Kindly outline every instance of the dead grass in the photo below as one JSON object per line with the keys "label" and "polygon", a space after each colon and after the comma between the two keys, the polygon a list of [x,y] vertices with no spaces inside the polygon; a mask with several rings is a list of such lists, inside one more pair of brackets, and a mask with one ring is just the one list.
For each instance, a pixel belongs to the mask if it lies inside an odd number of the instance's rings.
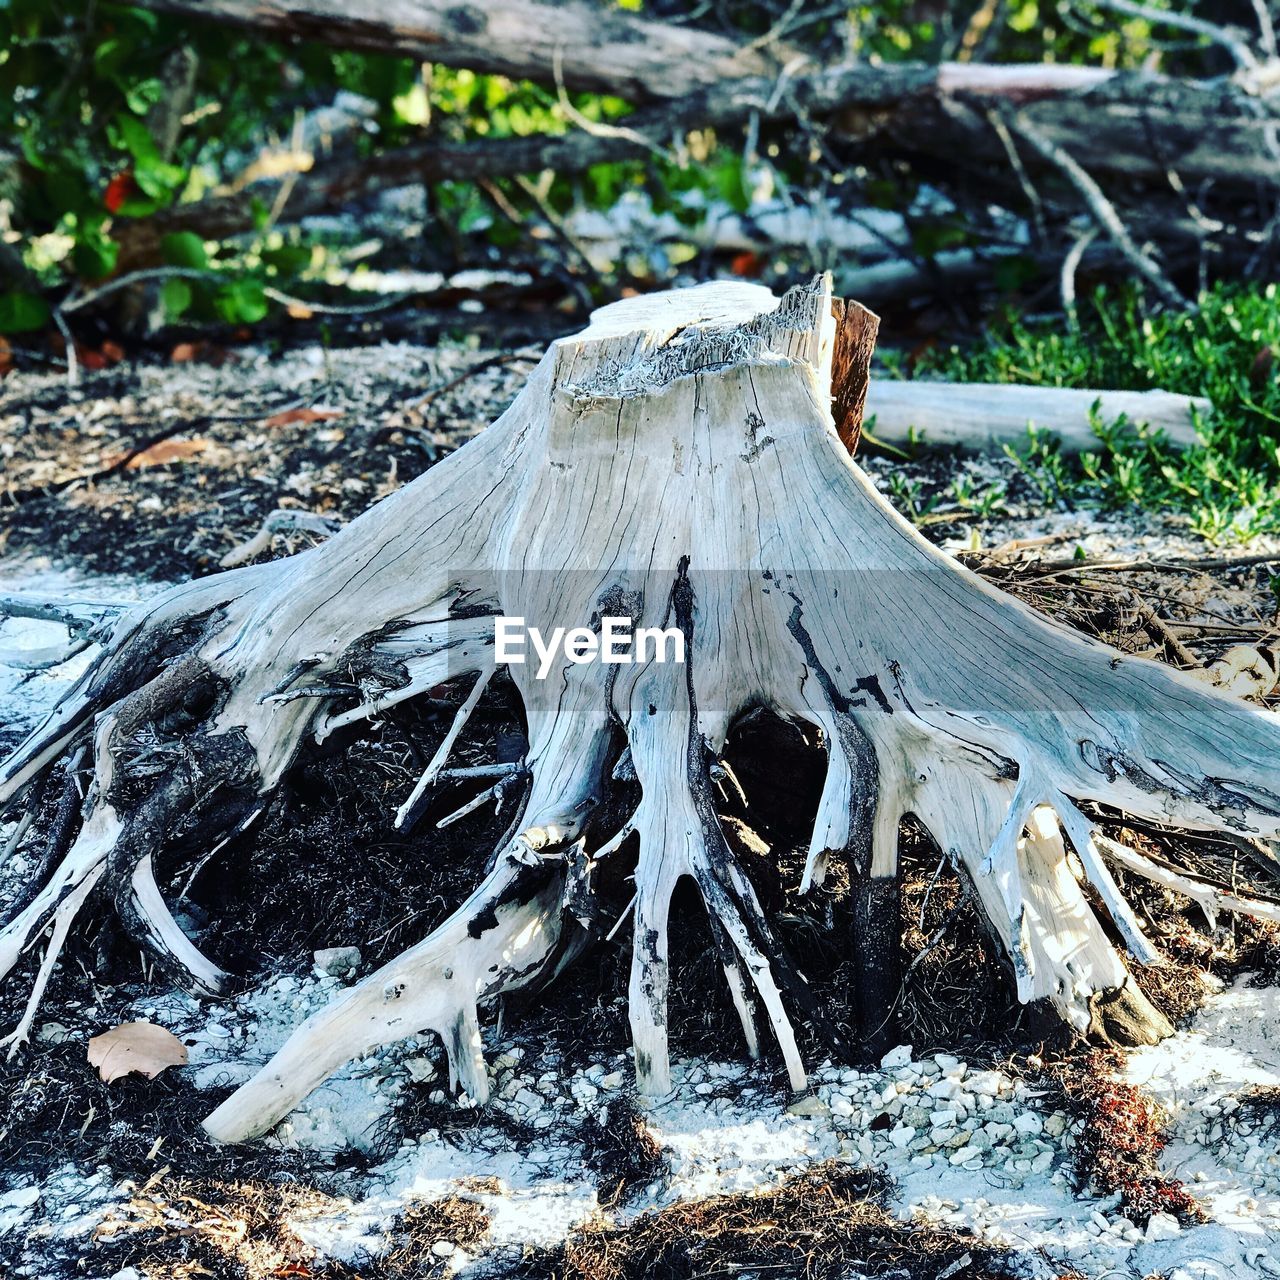
{"label": "dead grass", "polygon": [[882,1173],[831,1162],[816,1166],[771,1191],[718,1196],[647,1213],[625,1225],[589,1224],[574,1232],[562,1250],[522,1260],[503,1273],[508,1280],[537,1280],[554,1275],[558,1280],[683,1280],[744,1275],[830,1280],[857,1274],[876,1277],[892,1275],[908,1280],[993,1280],[1014,1274],[1007,1255],[966,1233],[896,1220],[885,1206],[891,1185]]}
{"label": "dead grass", "polygon": [[151,1280],[188,1280],[195,1277],[213,1277],[217,1280],[278,1280],[284,1276],[304,1280],[433,1280],[443,1274],[449,1261],[432,1250],[441,1241],[466,1251],[475,1250],[489,1234],[489,1215],[477,1201],[455,1195],[411,1204],[387,1233],[386,1248],[376,1260],[359,1266],[323,1259],[298,1230],[307,1222],[342,1213],[351,1203],[298,1184],[171,1179],[162,1170],[135,1190],[124,1208],[110,1213],[95,1232],[95,1262],[110,1269],[136,1266]]}
{"label": "dead grass", "polygon": [[1280,1120],[1280,1086],[1266,1086],[1258,1085],[1246,1089],[1239,1097],[1241,1110],[1258,1122],[1267,1123]]}
{"label": "dead grass", "polygon": [[580,1132],[586,1164],[596,1174],[599,1199],[603,1207],[610,1209],[622,1203],[631,1191],[665,1175],[667,1166],[662,1150],[632,1098],[623,1097],[611,1102],[601,1113],[588,1115]]}
{"label": "dead grass", "polygon": [[1159,1169],[1167,1116],[1152,1098],[1136,1087],[1116,1078],[1124,1059],[1114,1050],[1095,1050],[1085,1055],[1046,1065],[1046,1076],[1059,1092],[1062,1104],[1084,1126],[1072,1143],[1082,1184],[1091,1184],[1101,1196],[1120,1192],[1125,1215],[1142,1227],[1154,1213],[1170,1214],[1187,1223],[1205,1221],[1204,1211],[1183,1183]]}
{"label": "dead grass", "polygon": [[395,1232],[397,1244],[377,1262],[377,1269],[365,1268],[361,1275],[368,1280],[432,1280],[442,1274],[453,1257],[449,1255],[443,1260],[433,1252],[432,1246],[444,1241],[472,1255],[490,1234],[489,1213],[477,1201],[461,1196],[451,1195],[434,1200],[417,1202],[405,1211]]}
{"label": "dead grass", "polygon": [[901,913],[903,984],[896,1013],[900,1039],[918,1047],[931,1045],[957,1047],[999,1041],[1023,1016],[1007,964],[989,935],[970,891],[921,827],[907,821],[899,834],[902,875]]}

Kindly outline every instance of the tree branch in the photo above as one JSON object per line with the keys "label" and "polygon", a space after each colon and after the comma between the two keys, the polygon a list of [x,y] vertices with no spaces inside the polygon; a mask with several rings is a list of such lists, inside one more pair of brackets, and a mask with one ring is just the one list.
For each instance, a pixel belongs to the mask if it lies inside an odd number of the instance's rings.
{"label": "tree branch", "polygon": [[138,0],[142,8],[263,31],[279,37],[312,40],[345,48],[410,57],[439,64],[549,83],[554,58],[561,58],[565,86],[571,89],[615,93],[636,102],[679,97],[727,78],[769,74],[776,66],[770,49],[739,45],[726,37],[690,27],[650,20],[616,8],[601,8],[576,0],[559,3],[528,0],[362,0]]}
{"label": "tree branch", "polygon": [[[1017,123],[1029,145],[1025,162],[1062,171],[1062,154],[1088,144],[1093,192],[1100,191],[1096,177],[1115,174],[1165,185],[1171,168],[1188,181],[1211,180],[1219,191],[1277,184],[1277,169],[1265,135],[1280,118],[1280,108],[1269,100],[1254,98],[1229,81],[1200,82],[1082,68],[899,64],[884,67],[857,63],[788,75],[783,91],[771,76],[732,80],[638,109],[619,127],[456,143],[433,137],[359,159],[318,160],[308,172],[295,174],[279,215],[292,222],[407,183],[487,179],[552,170],[565,173],[665,150],[694,128],[727,131],[802,118],[827,121],[831,138],[846,147],[937,160],[989,179],[992,164],[1009,164],[1004,145],[990,127],[989,110],[955,111],[957,100],[988,108],[1019,104]],[[119,224],[122,271],[156,264],[161,237],[170,231],[191,230],[207,238],[223,238],[253,229],[255,209],[273,190],[259,186],[164,210],[141,222]],[[1044,145],[1032,145],[1028,130]]]}

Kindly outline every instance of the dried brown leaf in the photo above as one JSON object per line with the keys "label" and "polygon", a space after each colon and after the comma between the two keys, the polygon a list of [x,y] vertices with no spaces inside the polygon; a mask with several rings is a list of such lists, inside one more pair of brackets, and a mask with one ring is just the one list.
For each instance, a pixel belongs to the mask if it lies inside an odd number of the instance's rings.
{"label": "dried brown leaf", "polygon": [[210,441],[198,437],[185,440],[163,440],[132,455],[116,453],[103,456],[103,465],[108,468],[118,466],[126,457],[125,470],[134,470],[180,462],[199,454],[209,447]]}
{"label": "dried brown leaf", "polygon": [[277,427],[295,424],[304,424],[333,419],[343,416],[343,410],[308,407],[299,407],[280,412],[264,420],[262,425],[266,427]]}
{"label": "dried brown leaf", "polygon": [[151,1079],[169,1067],[184,1065],[189,1061],[186,1047],[167,1029],[148,1022],[127,1022],[89,1040],[87,1061],[98,1069],[101,1078],[106,1084],[135,1073]]}

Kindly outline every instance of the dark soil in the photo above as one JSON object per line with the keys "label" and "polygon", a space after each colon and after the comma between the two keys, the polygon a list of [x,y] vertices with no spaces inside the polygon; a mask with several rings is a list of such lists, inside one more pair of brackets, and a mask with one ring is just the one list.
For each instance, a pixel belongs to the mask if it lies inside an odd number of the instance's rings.
{"label": "dark soil", "polygon": [[[220,557],[256,533],[266,515],[278,508],[302,509],[346,521],[415,476],[499,414],[510,402],[540,350],[522,360],[448,345],[437,348],[376,345],[334,353],[319,346],[274,355],[257,347],[219,348],[182,363],[125,365],[85,376],[75,391],[58,374],[13,376],[0,383],[0,558],[44,557],[87,572],[169,581],[215,572]],[[279,539],[273,553],[308,543]]]}

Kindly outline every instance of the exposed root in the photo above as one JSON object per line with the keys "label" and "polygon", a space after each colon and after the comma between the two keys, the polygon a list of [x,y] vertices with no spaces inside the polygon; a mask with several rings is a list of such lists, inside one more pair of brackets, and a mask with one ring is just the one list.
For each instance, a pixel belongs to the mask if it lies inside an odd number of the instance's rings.
{"label": "exposed root", "polygon": [[[209,1132],[227,1142],[264,1132],[342,1062],[376,1045],[430,1029],[445,1043],[453,1083],[479,1102],[487,1098],[479,1010],[503,993],[551,978],[616,919],[618,899],[599,895],[597,873],[618,882],[635,847],[634,902],[612,930],[632,925],[631,1022],[640,1090],[667,1091],[670,900],[683,879],[696,883],[749,1054],[761,1053],[758,1019],[768,1022],[794,1090],[807,1083],[792,1019],[800,1014],[836,1040],[805,979],[777,941],[743,861],[751,833],[723,828],[717,800],[750,801],[722,759],[732,726],[759,708],[818,732],[827,771],[808,844],[803,886],[820,885],[834,857],[848,874],[859,1048],[888,1036],[897,991],[898,825],[908,816],[925,828],[975,898],[1025,1001],[1048,1001],[1076,1030],[1127,1042],[1167,1034],[1168,1023],[1140,994],[1111,935],[1141,964],[1160,960],[1108,864],[1187,893],[1204,907],[1275,917],[1276,904],[1197,881],[1099,836],[1079,804],[1105,802],[1143,820],[1264,840],[1280,834],[1280,720],[1153,663],[1124,657],[1048,622],[961,568],[900,521],[850,460],[831,416],[830,366],[843,324],[875,322],[817,282],[777,300],[756,285],[727,284],[631,300],[601,310],[585,333],[553,345],[512,407],[484,434],[320,545],[283,561],[227,573],[172,591],[116,620],[87,674],[0,770],[0,804],[17,799],[93,735],[96,766],[79,833],[0,935],[0,975],[50,925],[53,932],[19,1039],[77,913],[102,898],[175,979],[204,992],[223,990],[227,977],[181,933],[156,883],[175,850],[195,862],[250,821],[307,750],[459,679],[471,689],[414,788],[388,805],[407,828],[443,782],[480,778],[488,787],[442,823],[520,791],[518,809],[478,888],[440,927],[302,1025],[273,1061],[208,1119]],[[541,679],[534,661],[507,668],[526,712],[528,748],[519,762],[448,764],[496,673],[494,621],[498,615],[600,635],[605,616],[680,639],[684,661],[581,662],[566,652]]]}

